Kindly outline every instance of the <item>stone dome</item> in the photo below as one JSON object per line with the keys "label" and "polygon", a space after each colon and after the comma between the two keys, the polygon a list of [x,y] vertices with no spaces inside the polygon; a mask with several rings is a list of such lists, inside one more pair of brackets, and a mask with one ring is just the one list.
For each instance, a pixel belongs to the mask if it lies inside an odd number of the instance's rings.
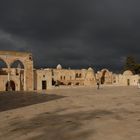
{"label": "stone dome", "polygon": [[58,69],[62,69],[62,67],[59,63],[56,68]]}
{"label": "stone dome", "polygon": [[132,71],[128,70],[127,70],[123,72],[123,75],[133,75]]}
{"label": "stone dome", "polygon": [[90,67],[89,66],[88,71],[92,71],[94,70]]}

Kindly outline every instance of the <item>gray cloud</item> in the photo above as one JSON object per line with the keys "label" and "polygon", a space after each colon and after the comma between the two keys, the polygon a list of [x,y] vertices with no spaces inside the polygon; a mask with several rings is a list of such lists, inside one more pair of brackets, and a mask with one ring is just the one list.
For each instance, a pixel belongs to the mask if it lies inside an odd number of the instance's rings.
{"label": "gray cloud", "polygon": [[139,25],[140,21],[140,10],[139,8],[140,2],[135,0],[105,0],[107,1],[99,0],[73,0],[69,1],[63,0],[39,0],[2,0],[0,3],[0,50],[9,50],[30,51],[34,54],[35,66],[44,67],[53,67],[60,63],[65,67],[79,68],[92,66],[96,69],[100,68],[107,67],[112,70],[117,69],[121,69],[125,57],[130,54],[135,55],[139,62],[140,43],[139,39],[140,33],[140,29]]}

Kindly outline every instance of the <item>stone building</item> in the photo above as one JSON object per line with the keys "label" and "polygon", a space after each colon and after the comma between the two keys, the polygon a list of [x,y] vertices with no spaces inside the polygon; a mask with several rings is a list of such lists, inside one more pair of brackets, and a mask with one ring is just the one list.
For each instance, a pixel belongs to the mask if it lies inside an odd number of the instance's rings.
{"label": "stone building", "polygon": [[55,86],[59,85],[76,86],[89,86],[96,83],[96,80],[94,70],[91,68],[87,69],[89,70],[83,69],[79,70],[67,69],[63,69],[61,65],[60,64],[55,68],[57,69],[52,69],[52,85],[57,85]]}
{"label": "stone building", "polygon": [[38,90],[36,91],[51,89],[52,87],[52,71],[49,69],[35,69],[34,72],[34,90]]}
{"label": "stone building", "polygon": [[102,70],[97,72],[96,76],[97,80],[98,78],[101,84],[107,84],[105,85],[109,84],[113,84],[113,73],[111,72],[107,69],[102,69]]}
{"label": "stone building", "polygon": [[115,80],[114,84],[118,85],[127,86],[133,86],[137,85],[140,81],[140,76],[138,75],[134,75],[130,70],[126,70],[126,72],[125,70],[123,74],[119,74],[115,75]]}
{"label": "stone building", "polygon": [[[32,55],[33,54],[24,52],[8,51],[0,51],[0,61],[2,61],[5,65],[5,67],[0,69],[0,90],[24,90],[29,91],[33,90],[34,77],[33,76],[33,64]],[[17,64],[15,63],[19,63],[24,68],[20,67],[13,67]]]}
{"label": "stone building", "polygon": [[0,61],[4,63],[4,65],[0,70],[0,91],[8,91],[6,90],[15,91],[30,91],[35,90],[39,91],[54,88],[58,86],[63,86],[67,87],[76,86],[95,86],[98,80],[100,84],[117,86],[115,85],[124,86],[132,86],[137,85],[138,82],[140,82],[140,76],[138,75],[134,75],[131,71],[127,70],[122,74],[115,74],[110,71],[107,69],[102,69],[102,70],[97,72],[97,74],[92,68],[84,69],[67,69],[63,68],[60,64],[55,68],[35,69],[33,66],[33,62],[32,55],[33,54],[24,52],[8,51],[0,51]]}

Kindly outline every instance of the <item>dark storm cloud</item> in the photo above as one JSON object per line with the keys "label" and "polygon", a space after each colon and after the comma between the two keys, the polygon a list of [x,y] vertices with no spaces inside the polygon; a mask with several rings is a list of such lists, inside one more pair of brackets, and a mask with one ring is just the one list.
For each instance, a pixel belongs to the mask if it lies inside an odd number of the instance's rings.
{"label": "dark storm cloud", "polygon": [[135,0],[89,0],[29,0],[0,0],[0,49],[4,50],[8,50],[31,51],[34,56],[36,66],[47,66],[49,67],[57,65],[59,63],[66,67],[78,68],[93,66],[91,67],[100,68],[107,67],[111,69],[120,69],[123,63],[125,57],[130,54],[136,56],[137,60],[140,60],[139,51],[140,53],[140,40],[139,42],[140,34],[140,10],[139,8],[140,2]]}

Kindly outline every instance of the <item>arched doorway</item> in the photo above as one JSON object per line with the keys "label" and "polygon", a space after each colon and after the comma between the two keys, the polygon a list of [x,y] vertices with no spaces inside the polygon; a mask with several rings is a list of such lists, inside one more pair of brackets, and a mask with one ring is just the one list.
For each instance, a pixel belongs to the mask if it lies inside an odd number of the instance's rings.
{"label": "arched doorway", "polygon": [[15,82],[11,80],[9,81],[7,81],[6,86],[6,91],[15,91],[16,89]]}
{"label": "arched doorway", "polygon": [[105,70],[104,70],[101,77],[101,84],[104,84],[105,82],[105,76],[107,71]]}
{"label": "arched doorway", "polygon": [[127,79],[127,86],[130,86],[130,79]]}

